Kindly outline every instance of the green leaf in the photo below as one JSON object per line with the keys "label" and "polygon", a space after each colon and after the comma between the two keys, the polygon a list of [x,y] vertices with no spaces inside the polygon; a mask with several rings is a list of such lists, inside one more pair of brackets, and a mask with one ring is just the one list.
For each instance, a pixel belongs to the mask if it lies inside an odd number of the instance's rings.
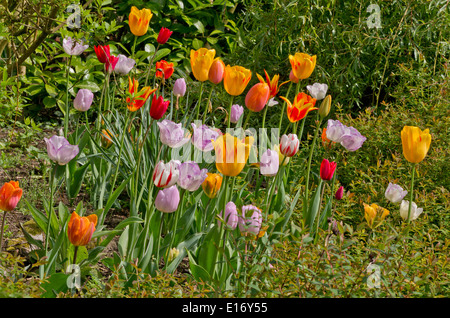
{"label": "green leaf", "polygon": [[41,295],[42,298],[56,298],[57,294],[61,292],[66,292],[68,289],[67,279],[68,279],[70,275],[63,273],[56,273],[51,275],[51,276],[46,278],[46,280],[41,286],[44,290],[46,292]]}
{"label": "green leaf", "polygon": [[320,207],[322,185],[323,185],[322,179],[321,178],[319,184],[317,187],[313,197],[308,208],[307,214],[305,219],[307,227],[308,226],[310,230],[310,231],[314,231],[314,223]]}
{"label": "green leaf", "polygon": [[94,93],[100,91],[100,87],[94,82],[85,80],[80,82],[75,85],[74,86],[81,89],[88,89]]}
{"label": "green leaf", "polygon": [[211,277],[207,271],[201,266],[196,263],[191,253],[187,250],[186,251],[187,255],[188,254],[190,270],[194,278],[198,281],[209,282],[211,279]]}

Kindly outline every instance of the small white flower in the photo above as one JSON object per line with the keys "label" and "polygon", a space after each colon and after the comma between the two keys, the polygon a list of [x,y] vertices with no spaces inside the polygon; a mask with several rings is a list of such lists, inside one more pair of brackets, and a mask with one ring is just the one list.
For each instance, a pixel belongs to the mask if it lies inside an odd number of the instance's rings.
{"label": "small white flower", "polygon": [[[401,202],[400,209],[400,215],[404,220],[408,220],[409,201],[404,200]],[[417,219],[423,211],[423,208],[418,208],[415,202],[412,202],[411,206],[411,210],[410,221]]]}

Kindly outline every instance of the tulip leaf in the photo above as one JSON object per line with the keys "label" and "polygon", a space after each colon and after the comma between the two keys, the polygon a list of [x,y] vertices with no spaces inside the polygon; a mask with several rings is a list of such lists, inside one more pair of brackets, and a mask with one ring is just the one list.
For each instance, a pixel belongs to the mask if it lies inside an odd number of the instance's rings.
{"label": "tulip leaf", "polygon": [[318,213],[320,207],[321,195],[322,188],[323,182],[321,178],[319,184],[320,185],[318,185],[310,203],[305,220],[307,228],[308,226],[311,232],[314,228],[314,223]]}
{"label": "tulip leaf", "polygon": [[213,226],[203,240],[203,244],[199,247],[198,256],[198,262],[200,266],[202,266],[212,277],[215,267],[216,260],[219,252],[220,236],[220,229],[218,225],[213,225]]}
{"label": "tulip leaf", "polygon": [[210,274],[202,266],[197,264],[194,258],[190,252],[186,249],[185,249],[189,259],[189,264],[191,273],[196,280],[200,282],[201,281],[208,282],[212,279],[211,278]]}

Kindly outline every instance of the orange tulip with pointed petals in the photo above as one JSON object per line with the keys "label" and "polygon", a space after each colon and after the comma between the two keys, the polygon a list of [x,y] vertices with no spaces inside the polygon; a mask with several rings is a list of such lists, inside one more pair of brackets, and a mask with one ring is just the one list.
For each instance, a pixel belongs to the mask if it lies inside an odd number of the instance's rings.
{"label": "orange tulip with pointed petals", "polygon": [[153,15],[150,9],[145,8],[141,10],[140,11],[137,7],[133,6],[131,9],[129,16],[129,26],[132,33],[136,36],[141,36],[146,34],[148,30],[149,24],[150,21]]}
{"label": "orange tulip with pointed petals", "polygon": [[[269,86],[270,93],[270,97],[269,98],[275,97],[278,94],[279,90],[278,82],[279,80],[279,75],[277,74],[272,77],[272,79],[271,80],[266,70],[264,70],[265,75],[266,79],[265,79],[260,75],[258,73],[256,74],[258,78],[261,83],[267,83]],[[283,82],[282,86],[284,84]]]}
{"label": "orange tulip with pointed petals", "polygon": [[129,76],[129,92],[131,95],[131,97],[127,97],[126,101],[128,109],[133,112],[138,110],[139,109],[143,106],[150,95],[156,91],[156,89],[153,89],[149,86],[142,88],[142,89],[138,94],[138,87],[139,85],[137,80],[135,79],[132,80]]}
{"label": "orange tulip with pointed petals", "polygon": [[0,210],[5,211],[11,211],[16,207],[18,203],[21,198],[23,192],[21,188],[19,186],[19,182],[17,181],[12,181],[5,183],[0,189]]}
{"label": "orange tulip with pointed petals", "polygon": [[300,92],[295,98],[293,103],[292,103],[284,97],[280,96],[280,98],[287,102],[287,115],[290,122],[294,123],[304,118],[309,112],[313,110],[319,109],[315,107],[316,100],[310,96],[302,92]]}
{"label": "orange tulip with pointed petals", "polygon": [[86,217],[81,217],[74,211],[72,214],[68,224],[68,237],[70,242],[75,246],[84,246],[88,244],[91,239],[98,221],[97,215],[93,214]]}

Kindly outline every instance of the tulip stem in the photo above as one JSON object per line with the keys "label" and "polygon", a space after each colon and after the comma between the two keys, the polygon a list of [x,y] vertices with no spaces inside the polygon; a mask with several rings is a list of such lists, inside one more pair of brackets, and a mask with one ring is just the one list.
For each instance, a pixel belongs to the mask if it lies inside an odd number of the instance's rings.
{"label": "tulip stem", "polygon": [[4,227],[6,216],[7,211],[3,211],[3,214],[2,223],[0,231],[1,231],[0,236],[0,255],[2,251],[2,243],[3,239]]}
{"label": "tulip stem", "polygon": [[228,111],[228,115],[227,113],[228,119],[227,128],[230,128],[231,124],[231,111],[234,99],[234,97],[235,96],[231,95],[229,108]]}
{"label": "tulip stem", "polygon": [[70,72],[70,68],[72,57],[72,55],[71,55],[68,60],[67,66],[66,77],[66,103],[65,107],[64,126],[64,136],[67,140],[68,131],[69,119],[69,86],[70,80],[69,82]]}
{"label": "tulip stem", "polygon": [[126,121],[124,127],[121,138],[118,161],[117,160],[116,168],[113,181],[111,185],[111,191],[114,191],[114,187],[116,182],[119,168],[121,160],[122,152],[123,147],[124,137],[127,132],[128,128],[127,129],[128,124],[131,114],[131,112],[129,112],[126,117]]}
{"label": "tulip stem", "polygon": [[196,107],[197,108],[196,111],[196,120],[198,120],[200,108],[202,96],[203,94],[203,89],[204,83],[202,80],[200,87],[200,91],[199,96]]}
{"label": "tulip stem", "polygon": [[414,181],[416,166],[414,163],[412,169],[411,183],[410,194],[410,198],[408,210],[408,224],[410,221],[411,211],[413,199],[413,191]]}
{"label": "tulip stem", "polygon": [[79,246],[74,246],[74,253],[73,260],[72,264],[76,264],[77,257],[78,247]]}
{"label": "tulip stem", "polygon": [[[317,139],[320,126],[321,122],[321,119],[318,118],[318,122],[313,140],[312,141],[311,147],[308,160],[308,164],[306,178],[305,197],[307,199],[308,199],[309,191],[309,183],[311,166],[312,158],[315,146],[316,139]],[[302,126],[302,131],[303,129],[303,124]]]}
{"label": "tulip stem", "polygon": [[244,123],[242,127],[243,130],[245,131],[247,125],[249,121],[250,116],[251,118],[252,111],[249,110],[248,114],[247,115]]}
{"label": "tulip stem", "polygon": [[[283,115],[287,104],[286,101],[284,101],[282,110],[280,115],[279,126],[279,132],[281,129],[283,119]],[[288,89],[286,95],[287,100],[289,97],[289,95],[292,85],[293,82],[291,81]]]}
{"label": "tulip stem", "polygon": [[54,186],[54,176],[56,172],[57,166],[58,165],[54,164],[53,169],[50,175],[50,197],[49,202],[47,215],[48,217],[47,224],[47,228],[45,242],[45,251],[47,254],[48,247],[48,243],[50,235],[51,218],[53,213],[53,206]]}
{"label": "tulip stem", "polygon": [[185,189],[182,189],[181,194],[180,203],[176,211],[175,212],[175,217],[174,224],[171,237],[170,243],[167,250],[166,254],[166,258],[165,267],[167,268],[169,261],[170,252],[173,246],[175,237],[177,231],[178,221],[180,217],[180,210],[183,208],[185,195],[186,191]]}

